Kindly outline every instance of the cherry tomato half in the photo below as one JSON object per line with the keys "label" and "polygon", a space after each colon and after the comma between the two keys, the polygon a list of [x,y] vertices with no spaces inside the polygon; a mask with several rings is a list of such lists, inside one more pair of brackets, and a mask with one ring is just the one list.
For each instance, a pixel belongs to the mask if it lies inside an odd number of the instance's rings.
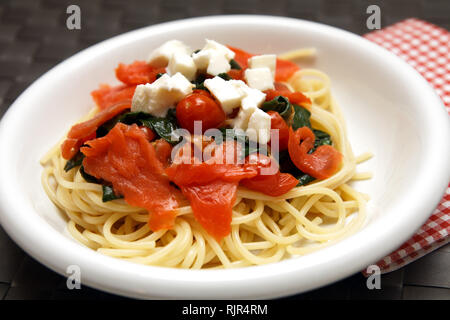
{"label": "cherry tomato half", "polygon": [[203,93],[198,93],[194,92],[184,98],[177,104],[176,113],[178,124],[192,133],[194,132],[194,121],[202,121],[202,132],[206,131],[207,129],[219,127],[222,122],[226,119],[226,115],[220,105],[210,97]]}
{"label": "cherry tomato half", "polygon": [[213,99],[213,98],[210,93],[206,90],[202,89],[194,89],[193,92],[194,94],[198,94],[206,96],[212,99]]}

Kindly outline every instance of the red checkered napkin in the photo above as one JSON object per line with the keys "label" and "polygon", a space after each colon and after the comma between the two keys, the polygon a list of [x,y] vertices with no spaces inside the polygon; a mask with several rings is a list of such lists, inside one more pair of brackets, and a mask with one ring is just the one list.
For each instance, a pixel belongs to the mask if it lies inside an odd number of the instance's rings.
{"label": "red checkered napkin", "polygon": [[[446,110],[450,115],[450,32],[421,20],[411,18],[395,24],[386,28],[366,34],[364,37],[376,43],[397,55],[413,67],[432,85],[445,104]],[[412,238],[405,242],[401,247],[384,258],[377,263],[383,273],[393,271],[448,243],[450,239],[449,235],[450,231],[450,183],[441,201],[431,216]]]}

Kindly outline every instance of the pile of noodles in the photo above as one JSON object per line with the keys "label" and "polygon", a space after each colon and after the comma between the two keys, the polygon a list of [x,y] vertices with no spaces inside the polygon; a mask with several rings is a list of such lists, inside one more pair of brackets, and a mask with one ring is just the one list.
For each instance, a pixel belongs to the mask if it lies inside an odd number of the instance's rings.
{"label": "pile of noodles", "polygon": [[[237,199],[234,205],[230,234],[219,243],[204,230],[196,220],[187,201],[179,206],[173,229],[153,232],[148,227],[148,211],[130,206],[122,199],[102,202],[102,186],[86,182],[81,175],[78,168],[65,172],[64,167],[66,160],[62,158],[59,144],[49,151],[40,162],[44,165],[42,184],[50,199],[67,215],[69,232],[77,240],[86,246],[103,254],[142,264],[182,268],[229,268],[272,263],[296,255],[303,255],[331,244],[357,231],[365,221],[367,196],[353,189],[349,184],[353,180],[371,178],[369,173],[356,173],[356,165],[372,156],[368,153],[356,158],[353,154],[347,135],[344,120],[338,107],[331,95],[329,77],[323,72],[313,69],[302,69],[294,74],[286,84],[292,90],[302,92],[312,100],[311,123],[313,127],[330,134],[334,147],[344,155],[341,169],[328,179],[315,181],[305,186],[297,187],[280,197],[272,197],[240,187],[237,192]],[[279,57],[286,59],[291,59],[312,54],[313,50],[298,50]],[[86,118],[90,118],[98,111],[94,110]]]}

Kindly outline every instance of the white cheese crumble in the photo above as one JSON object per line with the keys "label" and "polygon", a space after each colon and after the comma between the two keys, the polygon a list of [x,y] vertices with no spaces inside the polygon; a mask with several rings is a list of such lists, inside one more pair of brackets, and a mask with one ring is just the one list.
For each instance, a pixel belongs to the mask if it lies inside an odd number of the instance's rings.
{"label": "white cheese crumble", "polygon": [[249,68],[253,69],[258,68],[262,68],[266,67],[270,69],[273,78],[275,77],[276,65],[276,55],[272,54],[264,54],[266,55],[262,55],[254,56],[248,59],[248,62]]}
{"label": "white cheese crumble", "polygon": [[271,54],[254,56],[247,60],[249,66],[244,75],[247,83],[239,80],[231,80],[227,81],[217,75],[228,72],[231,68],[229,61],[235,57],[235,53],[225,46],[213,40],[206,39],[206,45],[199,51],[193,54],[191,49],[181,41],[175,40],[168,41],[152,52],[148,60],[149,63],[156,67],[166,67],[167,74],[165,74],[151,84],[139,85],[136,89],[133,97],[131,110],[145,112],[158,117],[165,117],[169,108],[174,107],[179,101],[192,92],[193,86],[190,81],[194,80],[198,71],[207,73],[216,77],[204,81],[205,86],[217,100],[226,114],[231,114],[235,108],[240,108],[236,117],[230,121],[234,129],[245,131],[251,140],[264,144],[270,141],[271,116],[259,108],[265,100],[266,95],[262,91],[274,88],[274,80],[276,69],[276,56]]}
{"label": "white cheese crumble", "polygon": [[268,67],[261,67],[263,68],[245,69],[245,78],[247,83],[249,87],[263,91],[270,89],[274,89],[273,77],[271,71]]}
{"label": "white cheese crumble", "polygon": [[[244,99],[245,93],[235,82],[231,81],[227,81],[217,76],[211,79],[207,79],[204,81],[204,85],[219,102],[221,104],[222,108],[226,114],[231,114],[234,108],[240,107],[242,98]],[[241,80],[242,84],[244,84]]]}
{"label": "white cheese crumble", "polygon": [[218,100],[226,114],[232,113],[234,109],[240,107],[238,114],[231,122],[231,124],[235,130],[241,130],[245,131],[251,140],[266,144],[270,139],[270,134],[271,120],[270,116],[259,108],[265,100],[266,95],[259,90],[249,87],[242,80],[231,80],[227,81],[219,77],[205,80],[205,85],[210,91],[213,96]]}
{"label": "white cheese crumble", "polygon": [[245,94],[244,98],[241,101],[241,108],[238,113],[236,117],[232,121],[233,128],[238,129],[246,130],[248,125],[248,121],[253,112],[260,107],[265,100],[266,95],[262,92],[256,89],[249,88],[244,82],[240,81],[230,80],[235,81],[234,84],[240,87],[240,88]]}
{"label": "white cheese crumble", "polygon": [[184,53],[176,52],[171,57],[167,66],[166,70],[169,75],[173,75],[179,72],[184,75],[187,79],[191,81],[195,79],[197,68],[192,57],[189,55]]}
{"label": "white cheese crumble", "polygon": [[198,69],[199,70],[215,76],[221,73],[226,73],[231,69],[229,61],[234,58],[235,54],[232,50],[229,49],[225,46],[213,40],[206,39],[206,45],[198,52],[193,54],[192,57]]}
{"label": "white cheese crumble", "polygon": [[192,93],[193,84],[180,73],[177,73],[172,76],[165,74],[151,84],[137,85],[132,101],[131,112],[145,112],[157,117],[164,117],[167,115],[167,111],[187,95]]}
{"label": "white cheese crumble", "polygon": [[166,67],[169,63],[169,61],[174,54],[176,53],[180,54],[191,55],[192,51],[190,47],[178,40],[171,40],[166,42],[159,47],[152,51],[147,61],[150,64],[155,67]]}
{"label": "white cheese crumble", "polygon": [[269,114],[260,109],[256,109],[249,118],[248,123],[248,127],[246,132],[250,140],[257,141],[261,144],[267,144],[270,140],[271,118]]}

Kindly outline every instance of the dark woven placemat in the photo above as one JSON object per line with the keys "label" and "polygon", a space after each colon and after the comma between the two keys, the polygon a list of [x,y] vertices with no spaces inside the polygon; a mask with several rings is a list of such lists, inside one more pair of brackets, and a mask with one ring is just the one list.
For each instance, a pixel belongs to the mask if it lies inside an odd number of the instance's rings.
{"label": "dark woven placemat", "polygon": [[[80,0],[0,1],[0,117],[23,90],[47,70],[71,55],[95,43],[124,32],[156,23],[189,17],[222,14],[265,14],[285,16],[315,21],[335,26],[359,34],[367,33],[366,22],[366,7],[376,3],[381,9],[382,27],[410,17],[416,17],[450,30],[450,0],[393,0],[387,1],[365,0],[217,0],[155,0]],[[448,245],[395,272],[382,276],[380,290],[369,290],[362,275],[358,274],[326,287],[303,294],[294,296],[287,299],[450,299],[450,246]],[[66,279],[56,274],[32,259],[13,243],[0,226],[0,299],[123,299],[118,297],[83,286],[81,290],[67,290]],[[70,30],[66,29],[67,7],[74,4],[81,8],[81,30]]]}

